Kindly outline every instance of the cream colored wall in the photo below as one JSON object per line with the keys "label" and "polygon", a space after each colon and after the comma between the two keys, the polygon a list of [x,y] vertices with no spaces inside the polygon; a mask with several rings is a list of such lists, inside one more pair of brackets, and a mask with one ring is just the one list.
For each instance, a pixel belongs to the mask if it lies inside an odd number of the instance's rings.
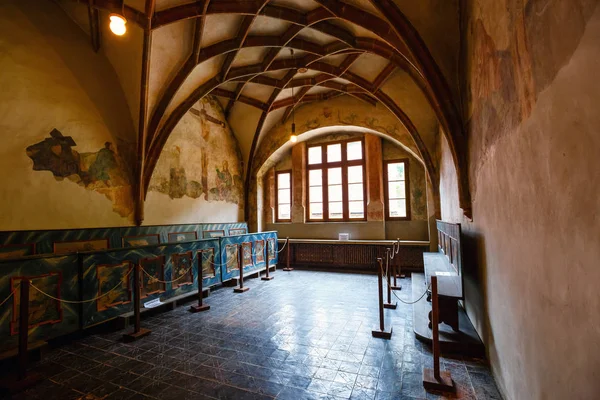
{"label": "cream colored wall", "polygon": [[[104,193],[84,188],[66,178],[59,182],[50,171],[34,171],[32,161],[26,153],[26,148],[44,140],[55,127],[65,136],[71,136],[77,145],[73,148],[79,153],[98,152],[108,140],[114,144],[121,155],[132,154],[128,144],[135,135],[126,100],[120,88],[117,76],[104,55],[93,53],[88,36],[53,2],[21,1],[11,0],[0,2],[0,130],[3,142],[0,152],[0,181],[2,185],[0,192],[0,230],[97,227],[127,225],[132,221],[113,210],[113,205],[131,208],[130,187],[110,188]],[[113,196],[125,196],[117,200]]]}
{"label": "cream colored wall", "polygon": [[[243,189],[241,159],[238,144],[227,123],[220,105],[213,97],[209,96],[192,106],[196,113],[189,111],[178,123],[166,143],[153,173],[145,203],[145,217],[144,224],[169,224],[199,222],[228,222],[243,221]],[[217,168],[221,173],[224,169],[225,162],[232,179],[231,185],[218,178]]]}
{"label": "cream colored wall", "polygon": [[[600,250],[600,164],[597,157],[600,152],[600,112],[600,84],[597,78],[600,62],[600,5],[594,11],[561,24],[559,30],[529,30],[530,49],[541,49],[532,59],[533,65],[544,66],[544,57],[554,57],[553,62],[560,60],[555,76],[550,62],[546,63],[547,73],[536,81],[541,87],[528,117],[510,130],[489,132],[495,139],[478,148],[478,141],[470,141],[471,167],[470,175],[473,197],[473,223],[461,218],[455,191],[456,177],[451,165],[447,145],[442,148],[441,176],[442,218],[463,223],[465,267],[467,275],[466,309],[488,349],[494,375],[506,399],[597,399],[600,392],[598,373],[600,367],[600,296],[598,291]],[[563,12],[558,14],[537,4],[528,16],[547,20],[537,27],[547,27],[556,17],[569,15],[578,4],[562,1]],[[494,27],[502,20],[497,16],[487,14]],[[550,36],[539,44],[540,31]],[[590,10],[591,1],[579,10]],[[571,55],[566,57],[568,46],[572,46]],[[470,135],[484,135],[478,129]],[[574,30],[583,33],[578,40]]]}

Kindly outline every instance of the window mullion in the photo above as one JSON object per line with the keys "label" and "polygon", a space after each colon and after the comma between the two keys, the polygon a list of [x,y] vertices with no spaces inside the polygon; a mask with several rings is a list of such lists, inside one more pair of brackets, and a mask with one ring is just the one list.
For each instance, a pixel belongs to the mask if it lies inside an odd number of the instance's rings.
{"label": "window mullion", "polygon": [[329,209],[328,186],[328,168],[326,167],[322,169],[322,189],[323,197],[322,195],[323,201],[323,221],[328,221],[329,219]]}

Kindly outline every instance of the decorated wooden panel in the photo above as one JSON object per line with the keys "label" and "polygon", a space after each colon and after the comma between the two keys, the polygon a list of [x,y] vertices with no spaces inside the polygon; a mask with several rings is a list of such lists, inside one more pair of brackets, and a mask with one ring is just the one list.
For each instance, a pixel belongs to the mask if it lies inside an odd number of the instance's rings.
{"label": "decorated wooden panel", "polygon": [[115,264],[98,265],[96,268],[96,276],[98,284],[97,297],[98,298],[96,302],[98,311],[103,311],[113,307],[131,302],[132,298],[132,274],[133,264],[129,260]]}
{"label": "decorated wooden panel", "polygon": [[75,254],[67,256],[36,256],[25,259],[15,260],[0,260],[0,303],[4,301],[0,308],[0,352],[17,346],[18,330],[20,293],[19,285],[23,278],[29,279],[32,283],[29,293],[29,341],[33,342],[55,338],[76,331],[79,326],[78,306],[75,304],[63,303],[59,300],[79,301],[78,282],[78,258]]}
{"label": "decorated wooden panel", "polygon": [[141,274],[140,273],[142,299],[154,294],[166,292],[165,275],[165,257],[161,255],[156,257],[145,257],[140,260]]}
{"label": "decorated wooden panel", "polygon": [[[264,249],[265,243],[276,243],[277,236],[277,232],[263,232],[242,235],[228,236],[220,238],[221,250],[221,261],[224,265],[227,263],[234,263],[235,267],[229,265],[225,268],[221,269],[222,277],[222,282],[239,277],[239,261],[233,261],[239,259],[239,246],[242,247],[242,262],[244,266],[244,274],[250,273],[265,269],[266,265],[264,253]],[[277,252],[272,249],[269,258],[269,265],[275,265],[277,262]]]}
{"label": "decorated wooden panel", "polygon": [[9,259],[23,257],[33,255],[35,254],[35,243],[29,243],[27,244],[16,244],[0,245],[0,259]]}
{"label": "decorated wooden panel", "polygon": [[203,279],[208,278],[213,278],[216,276],[215,253],[213,247],[208,249],[202,250],[198,252],[197,257],[199,261],[201,266],[202,274]]}
{"label": "decorated wooden panel", "polygon": [[153,245],[157,245],[161,243],[159,234],[145,234],[147,235],[128,236],[122,237],[122,247],[135,247]]}

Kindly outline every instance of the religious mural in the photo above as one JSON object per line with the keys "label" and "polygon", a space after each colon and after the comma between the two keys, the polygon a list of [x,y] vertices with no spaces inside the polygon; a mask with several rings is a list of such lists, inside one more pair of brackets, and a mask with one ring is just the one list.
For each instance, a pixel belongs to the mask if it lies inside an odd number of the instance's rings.
{"label": "religious mural", "polygon": [[242,245],[242,250],[243,264],[244,268],[248,267],[252,267],[254,265],[253,261],[252,246],[252,242],[243,242]]}
{"label": "religious mural", "polygon": [[159,159],[150,183],[149,190],[166,194],[172,199],[178,199],[186,196],[195,199],[200,198],[212,202],[221,201],[240,204],[243,198],[241,155],[237,146],[237,142],[228,126],[220,104],[213,96],[207,96],[198,102],[182,119],[171,134]]}
{"label": "religious mural", "polygon": [[110,142],[106,142],[103,147],[96,152],[88,153],[80,153],[72,148],[76,146],[75,140],[70,136],[64,136],[58,129],[54,129],[49,133],[49,137],[40,142],[27,147],[26,154],[33,162],[33,171],[50,171],[57,181],[68,180],[89,190],[93,190],[106,196],[113,203],[113,210],[123,217],[129,217],[133,212],[133,204],[130,180],[125,164],[115,149],[114,145]]}
{"label": "religious mural", "polygon": [[15,292],[11,322],[11,334],[15,335],[19,333],[19,318],[20,296],[18,290],[22,279],[28,279],[32,282],[29,291],[29,329],[43,325],[60,323],[63,319],[62,314],[62,310],[60,302],[42,294],[40,291],[47,293],[51,296],[60,299],[60,288],[62,277],[61,272],[55,272],[38,276],[30,277],[17,277],[11,278],[11,287]]}

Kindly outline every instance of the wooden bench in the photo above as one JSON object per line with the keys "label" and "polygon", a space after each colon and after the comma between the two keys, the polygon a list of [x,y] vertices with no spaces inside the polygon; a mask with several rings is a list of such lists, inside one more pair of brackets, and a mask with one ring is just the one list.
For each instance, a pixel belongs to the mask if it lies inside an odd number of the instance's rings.
{"label": "wooden bench", "polygon": [[[464,299],[462,265],[462,252],[460,236],[461,236],[460,224],[454,223],[450,223],[438,220],[436,223],[438,232],[438,253],[424,253],[423,258],[426,282],[429,286],[433,275],[438,276],[439,322],[444,322],[451,326],[455,332],[459,330],[458,320],[459,322],[458,313],[459,301]],[[429,291],[427,300],[431,301],[431,292]],[[429,327],[431,328],[431,312]]]}

